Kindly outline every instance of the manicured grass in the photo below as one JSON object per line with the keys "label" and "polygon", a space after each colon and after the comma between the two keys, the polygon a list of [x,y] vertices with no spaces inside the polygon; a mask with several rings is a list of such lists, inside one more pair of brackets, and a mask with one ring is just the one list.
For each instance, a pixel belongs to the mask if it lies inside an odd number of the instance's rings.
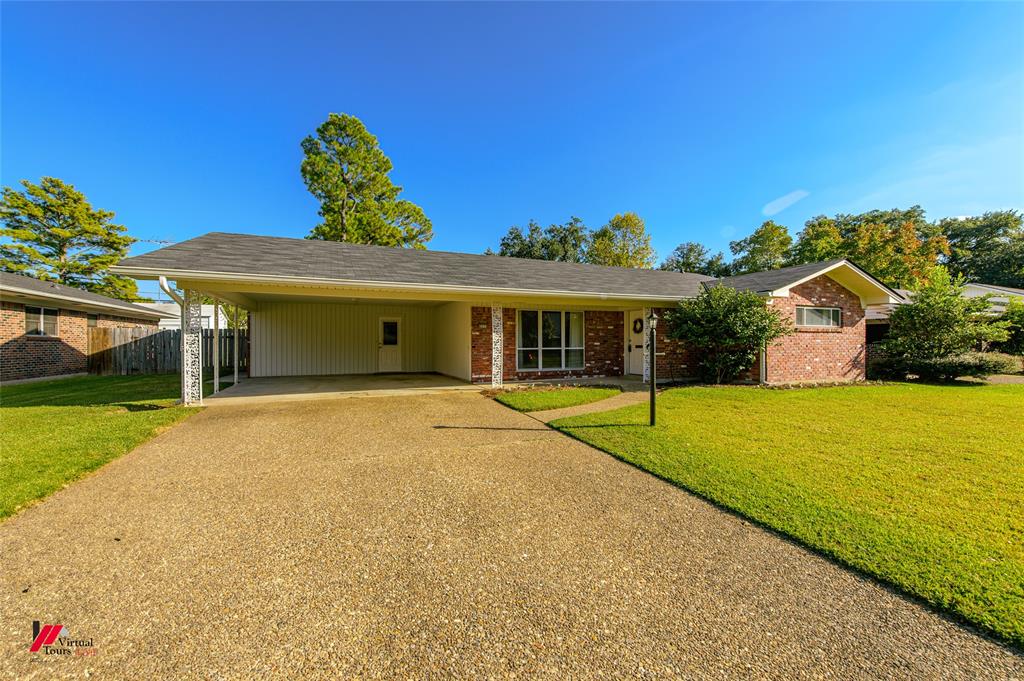
{"label": "manicured grass", "polygon": [[612,388],[567,387],[563,388],[548,388],[512,390],[495,395],[496,400],[516,410],[527,412],[562,408],[584,404],[608,398],[619,393],[620,389]]}
{"label": "manicured grass", "polygon": [[648,427],[646,404],[559,420],[553,426],[656,475],[781,532],[845,564],[875,576],[956,615],[1020,647],[1024,645],[1024,385],[941,386],[896,384],[789,390],[764,390],[752,388],[684,388],[666,391],[658,397],[658,426]]}
{"label": "manicured grass", "polygon": [[[150,376],[89,376],[2,387],[0,391],[0,519],[10,516],[30,502],[42,498],[130,450],[196,410],[173,405],[180,394],[180,377],[175,374]],[[205,389],[212,389],[212,380]]]}

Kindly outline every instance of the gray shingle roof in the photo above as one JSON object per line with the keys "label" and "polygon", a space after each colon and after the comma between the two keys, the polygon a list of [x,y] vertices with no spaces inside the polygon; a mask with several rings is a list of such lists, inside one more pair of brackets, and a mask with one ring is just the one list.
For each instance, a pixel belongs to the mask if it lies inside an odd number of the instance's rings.
{"label": "gray shingle roof", "polygon": [[815,273],[823,269],[843,261],[842,258],[828,261],[801,265],[754,273],[726,277],[718,280],[717,284],[741,290],[760,292],[773,291],[791,284]]}
{"label": "gray shingle roof", "polygon": [[119,271],[129,274],[133,271],[119,268],[140,268],[171,276],[175,271],[244,274],[268,277],[298,277],[328,281],[348,281],[578,293],[597,293],[623,297],[682,298],[698,295],[702,283],[713,278],[697,274],[521,259],[487,255],[381,247],[323,241],[214,232],[142,255],[129,258],[118,264]]}
{"label": "gray shingle roof", "polygon": [[978,286],[982,286],[1007,292],[1012,294],[1024,296],[1024,289],[1021,289],[1007,286],[990,284],[979,282],[968,282]]}
{"label": "gray shingle roof", "polygon": [[30,296],[34,293],[47,297],[55,297],[71,302],[89,306],[93,306],[119,310],[124,314],[135,314],[148,318],[155,318],[168,316],[155,310],[121,300],[112,298],[76,288],[7,272],[0,272],[0,291]]}

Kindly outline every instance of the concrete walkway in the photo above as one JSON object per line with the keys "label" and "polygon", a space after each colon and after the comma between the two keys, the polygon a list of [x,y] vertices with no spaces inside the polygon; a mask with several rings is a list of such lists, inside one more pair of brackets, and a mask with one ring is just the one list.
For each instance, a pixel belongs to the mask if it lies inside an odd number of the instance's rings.
{"label": "concrete walkway", "polygon": [[638,391],[626,391],[605,399],[594,402],[563,408],[529,412],[529,416],[546,423],[562,418],[584,414],[613,410],[622,407],[649,401],[649,393]]}
{"label": "concrete walkway", "polygon": [[[1024,659],[885,589],[715,507],[473,392],[398,397],[250,403],[206,409],[96,473],[0,525],[0,667],[7,678],[209,679],[214,678],[490,677],[887,678],[1008,678],[1024,676]],[[65,626],[72,637],[93,639],[95,657],[41,655],[28,652],[33,620]]]}

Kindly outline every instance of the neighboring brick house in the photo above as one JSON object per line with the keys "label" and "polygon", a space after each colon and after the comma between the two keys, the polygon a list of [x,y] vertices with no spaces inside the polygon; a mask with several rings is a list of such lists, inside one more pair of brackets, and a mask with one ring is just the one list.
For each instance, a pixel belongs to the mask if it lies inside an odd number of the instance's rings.
{"label": "neighboring brick house", "polygon": [[[467,381],[500,385],[507,381],[535,381],[552,378],[645,375],[648,367],[647,318],[652,309],[661,314],[710,286],[729,286],[757,293],[795,322],[798,331],[768,348],[748,379],[770,383],[851,381],[864,379],[865,306],[898,302],[902,297],[850,262],[839,260],[721,279],[696,274],[407,249],[236,234],[212,233],[125,260],[113,269],[118,273],[144,279],[167,278],[185,292],[187,336],[194,336],[183,353],[189,366],[199,366],[199,301],[209,294],[248,310],[250,317],[250,377],[415,372],[436,372]],[[695,378],[700,357],[695,350],[667,337],[667,324],[659,324],[655,360],[659,381],[679,381]],[[183,379],[183,401],[200,399],[198,373]]]}
{"label": "neighboring brick house", "polygon": [[165,314],[138,305],[80,290],[15,274],[0,272],[0,381],[7,381],[82,373],[88,369],[88,327],[155,327]]}

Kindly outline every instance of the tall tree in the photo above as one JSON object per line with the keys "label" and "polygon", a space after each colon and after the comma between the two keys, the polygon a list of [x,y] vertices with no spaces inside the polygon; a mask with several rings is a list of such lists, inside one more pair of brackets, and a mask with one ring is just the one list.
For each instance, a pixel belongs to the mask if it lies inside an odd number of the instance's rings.
{"label": "tall tree", "polygon": [[92,208],[83,193],[58,178],[43,177],[38,185],[26,180],[21,181],[23,191],[4,186],[0,203],[0,235],[10,241],[0,244],[0,269],[129,301],[140,299],[134,280],[110,273],[109,268],[125,257],[134,239],[126,235],[124,226],[113,223],[114,212]]}
{"label": "tall tree", "polygon": [[730,250],[735,257],[732,263],[733,273],[738,274],[778,269],[786,263],[789,251],[793,241],[786,227],[768,219],[748,237],[730,243]]}
{"label": "tall tree", "polygon": [[819,262],[846,257],[848,250],[838,224],[835,219],[821,215],[807,221],[804,228],[798,235],[796,242],[792,248],[789,260],[790,264],[799,264]]}
{"label": "tall tree", "polygon": [[301,144],[305,156],[301,165],[301,172],[307,188],[321,203],[320,214],[324,221],[313,230],[307,238],[397,247],[423,248],[433,235],[431,223],[419,206],[398,197],[403,188],[392,183],[389,174],[394,166],[379,147],[377,138],[354,116],[332,113],[313,135],[306,137]]}
{"label": "tall tree", "polygon": [[933,224],[927,222],[924,211],[919,205],[907,209],[875,210],[860,214],[839,214],[833,217],[817,216],[807,221],[791,251],[789,264],[800,264],[838,258],[848,258],[856,262],[888,285],[901,288],[910,288],[924,282],[942,254],[948,251],[946,239]]}
{"label": "tall tree", "polygon": [[[530,220],[525,233],[519,226],[511,226],[500,242],[498,256],[572,262],[583,262],[590,236],[588,230],[580,218],[574,216],[564,224],[553,224],[543,229],[536,221]],[[489,248],[486,254],[495,254]]]}
{"label": "tall tree", "polygon": [[1007,210],[986,213],[980,216],[964,218],[947,218],[937,222],[937,230],[948,239],[950,249],[946,264],[952,272],[962,275],[969,281],[1020,288],[1024,288],[1024,227],[1022,223],[1022,215],[1019,211]]}
{"label": "tall tree", "polygon": [[715,277],[727,276],[730,272],[730,268],[721,252],[712,255],[708,248],[697,242],[684,242],[675,248],[672,252],[659,267],[659,269],[682,272],[697,273]]}
{"label": "tall tree", "polygon": [[601,265],[637,268],[653,268],[655,255],[643,219],[633,211],[615,215],[607,224],[594,232],[587,250],[586,258],[588,262]]}

